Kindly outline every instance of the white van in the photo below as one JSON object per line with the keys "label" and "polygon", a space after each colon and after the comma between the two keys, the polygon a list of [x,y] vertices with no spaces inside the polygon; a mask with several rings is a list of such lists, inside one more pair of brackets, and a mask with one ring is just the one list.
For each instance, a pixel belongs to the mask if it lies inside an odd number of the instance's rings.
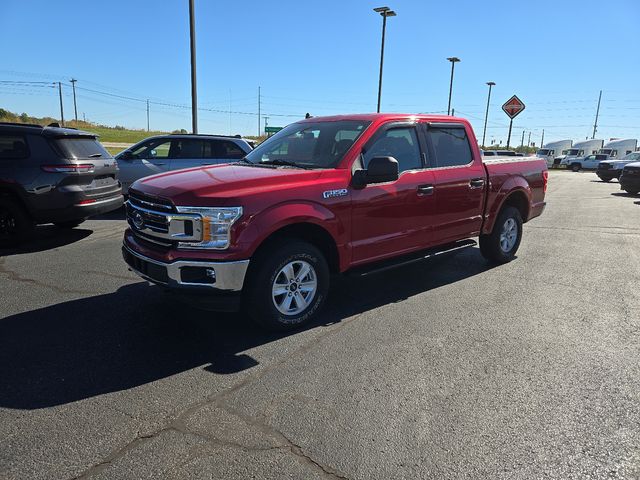
{"label": "white van", "polygon": [[573,144],[572,140],[559,140],[561,141],[550,142],[544,145],[543,148],[539,149],[536,153],[537,156],[543,158],[547,161],[547,167],[554,167],[554,161],[556,158],[566,154],[566,152]]}
{"label": "white van", "polygon": [[607,155],[611,160],[621,159],[632,152],[636,151],[638,142],[637,139],[612,139],[599,150],[598,153]]}
{"label": "white van", "polygon": [[[574,164],[576,159],[595,154],[602,148],[604,141],[600,139],[591,139],[574,143],[567,153],[566,157],[560,162],[559,167],[562,168],[570,168],[573,162]],[[574,167],[576,171],[582,168],[580,162],[576,162],[578,166]]]}

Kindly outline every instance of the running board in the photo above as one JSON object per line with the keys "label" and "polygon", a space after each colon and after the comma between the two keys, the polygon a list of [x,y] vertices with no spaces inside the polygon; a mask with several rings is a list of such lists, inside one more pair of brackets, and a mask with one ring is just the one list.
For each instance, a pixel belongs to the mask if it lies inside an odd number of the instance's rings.
{"label": "running board", "polygon": [[469,239],[451,243],[425,250],[409,255],[402,256],[394,259],[377,262],[373,264],[354,268],[346,273],[347,275],[362,276],[366,276],[379,273],[388,270],[431,259],[441,256],[455,253],[464,249],[476,246],[477,241]]}

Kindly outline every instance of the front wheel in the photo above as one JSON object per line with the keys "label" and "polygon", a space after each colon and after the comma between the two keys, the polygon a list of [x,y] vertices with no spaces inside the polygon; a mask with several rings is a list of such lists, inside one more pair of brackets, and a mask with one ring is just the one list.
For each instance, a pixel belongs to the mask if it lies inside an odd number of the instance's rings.
{"label": "front wheel", "polygon": [[580,171],[581,167],[580,164],[572,164],[571,166],[571,170],[574,172],[576,172]]}
{"label": "front wheel", "polygon": [[480,235],[479,239],[480,249],[483,256],[490,261],[497,263],[506,263],[513,260],[521,242],[523,221],[519,211],[515,207],[508,206],[501,211],[490,234]]}
{"label": "front wheel", "polygon": [[272,250],[268,248],[257,257],[255,267],[251,269],[248,286],[248,300],[246,309],[251,317],[261,326],[270,330],[288,330],[297,328],[311,321],[316,315],[325,301],[329,286],[329,269],[325,258],[317,248],[306,242],[284,240],[285,244]]}

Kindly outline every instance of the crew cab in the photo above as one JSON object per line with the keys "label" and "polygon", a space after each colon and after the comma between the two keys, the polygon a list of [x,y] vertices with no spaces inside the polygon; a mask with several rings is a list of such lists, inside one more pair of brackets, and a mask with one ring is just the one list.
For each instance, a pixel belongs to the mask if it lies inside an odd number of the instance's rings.
{"label": "crew cab", "polygon": [[123,255],[128,267],[145,279],[207,304],[208,308],[233,310],[243,307],[259,324],[274,329],[296,328],[316,317],[327,297],[331,274],[364,274],[478,244],[472,238],[479,237],[480,252],[490,261],[504,263],[514,259],[522,238],[522,225],[543,213],[548,172],[545,160],[538,157],[483,159],[469,121],[449,116],[386,114],[362,114],[305,119],[284,128],[235,164],[195,168],[143,178],[130,186],[127,212],[129,227],[124,234]]}

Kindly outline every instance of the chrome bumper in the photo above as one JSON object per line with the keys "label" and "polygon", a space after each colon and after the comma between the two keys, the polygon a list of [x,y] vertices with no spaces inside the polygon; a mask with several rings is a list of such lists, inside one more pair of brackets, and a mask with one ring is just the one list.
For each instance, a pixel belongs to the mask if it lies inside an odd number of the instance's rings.
{"label": "chrome bumper", "polygon": [[[192,261],[180,260],[168,263],[149,258],[134,251],[123,243],[123,256],[130,269],[139,276],[153,283],[175,288],[190,289],[205,289],[232,292],[238,292],[242,290],[250,260],[223,262]],[[193,269],[201,269],[207,272],[207,282],[183,281],[183,271],[186,267]]]}

